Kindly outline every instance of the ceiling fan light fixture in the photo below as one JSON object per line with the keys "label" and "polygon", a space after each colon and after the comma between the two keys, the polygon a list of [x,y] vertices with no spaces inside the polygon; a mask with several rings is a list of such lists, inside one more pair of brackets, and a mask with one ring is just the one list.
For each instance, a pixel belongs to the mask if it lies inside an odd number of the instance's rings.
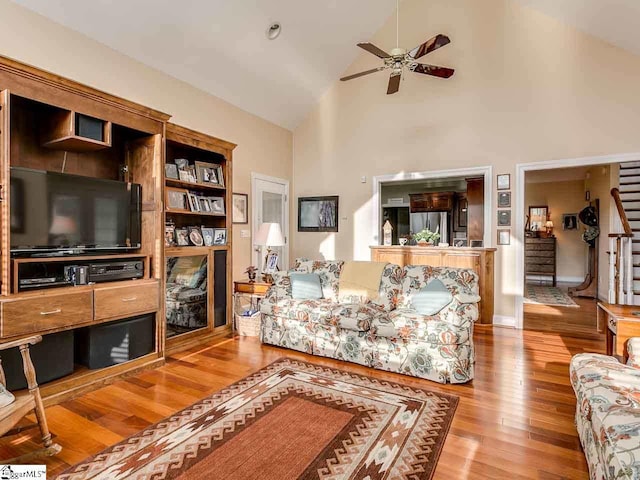
{"label": "ceiling fan light fixture", "polygon": [[274,23],[270,24],[266,32],[266,37],[270,40],[274,40],[280,35],[282,28],[280,23],[278,22],[272,22]]}

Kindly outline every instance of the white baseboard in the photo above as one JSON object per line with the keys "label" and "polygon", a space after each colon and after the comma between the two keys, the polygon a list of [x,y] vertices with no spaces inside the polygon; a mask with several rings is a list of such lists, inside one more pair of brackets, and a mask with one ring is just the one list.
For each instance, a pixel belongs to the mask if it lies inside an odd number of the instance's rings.
{"label": "white baseboard", "polygon": [[516,328],[516,318],[511,316],[495,315],[494,313],[493,320],[493,325],[496,326],[501,327]]}
{"label": "white baseboard", "polygon": [[[580,277],[564,276],[557,276],[556,279],[557,282],[568,283],[574,283],[579,284],[584,281],[584,276]],[[526,279],[533,281],[547,281],[550,283],[553,277],[546,276],[527,275]]]}

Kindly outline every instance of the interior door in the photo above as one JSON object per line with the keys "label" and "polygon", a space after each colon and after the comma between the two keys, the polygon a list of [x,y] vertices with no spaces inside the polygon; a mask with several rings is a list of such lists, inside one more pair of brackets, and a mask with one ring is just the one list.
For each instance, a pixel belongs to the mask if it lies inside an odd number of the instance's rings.
{"label": "interior door", "polygon": [[[289,193],[289,184],[287,180],[255,174],[252,174],[252,231],[254,239],[261,224],[267,222],[280,224],[285,242],[283,247],[271,247],[272,251],[278,251],[278,269],[283,270],[289,269],[289,203],[288,199]],[[266,253],[266,247],[253,244],[253,264],[257,266],[262,270]]]}

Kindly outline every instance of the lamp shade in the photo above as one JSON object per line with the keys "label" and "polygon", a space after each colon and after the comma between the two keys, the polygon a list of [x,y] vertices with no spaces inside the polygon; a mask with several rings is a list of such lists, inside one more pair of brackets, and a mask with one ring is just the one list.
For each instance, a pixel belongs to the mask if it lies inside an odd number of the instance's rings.
{"label": "lamp shade", "polygon": [[549,220],[545,223],[545,227],[548,228],[553,228],[554,226],[553,222],[550,220]]}
{"label": "lamp shade", "polygon": [[283,234],[279,223],[263,223],[256,234],[254,241],[256,245],[272,247],[283,246],[285,245]]}

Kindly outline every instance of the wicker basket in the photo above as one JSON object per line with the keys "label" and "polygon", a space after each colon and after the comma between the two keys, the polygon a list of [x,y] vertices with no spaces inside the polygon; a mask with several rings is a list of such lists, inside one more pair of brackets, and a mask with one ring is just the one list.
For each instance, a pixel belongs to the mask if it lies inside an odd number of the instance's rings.
{"label": "wicker basket", "polygon": [[236,330],[237,334],[241,336],[258,337],[260,332],[261,321],[262,317],[260,312],[257,312],[250,316],[236,315]]}

